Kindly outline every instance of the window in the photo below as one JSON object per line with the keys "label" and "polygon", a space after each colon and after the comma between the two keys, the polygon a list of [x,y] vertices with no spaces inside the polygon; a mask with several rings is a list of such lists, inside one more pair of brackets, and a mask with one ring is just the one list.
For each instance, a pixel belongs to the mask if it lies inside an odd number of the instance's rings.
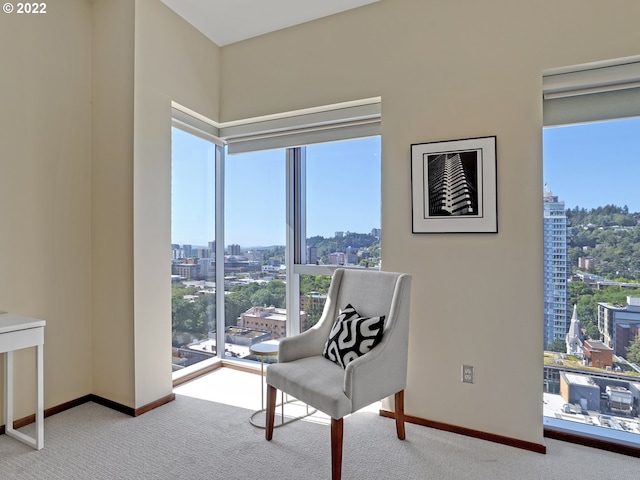
{"label": "window", "polygon": [[236,331],[236,339],[247,338],[244,349],[240,343],[232,343],[229,347],[236,357],[245,358],[249,356],[248,347],[257,340],[282,337],[286,335],[286,285],[285,281],[286,233],[286,150],[278,149],[225,156],[225,239],[227,243],[224,266],[225,276],[225,327]]}
{"label": "window", "polygon": [[640,162],[634,154],[640,147],[640,64],[637,59],[624,59],[617,62],[555,70],[545,77],[544,180],[543,208],[544,216],[544,343],[544,422],[546,428],[636,447],[640,445],[640,219],[640,198],[635,180],[640,174]]}
{"label": "window", "polygon": [[171,270],[172,276],[172,361],[174,373],[202,361],[211,359],[216,355],[215,342],[216,320],[216,254],[215,241],[216,145],[205,139],[175,127],[172,130],[171,238],[172,246]]}
{"label": "window", "polygon": [[[340,266],[351,268],[379,268],[381,259],[380,246],[381,173],[379,128],[381,99],[366,100],[258,119],[216,130],[179,111],[174,111],[172,201],[174,368],[181,369],[194,362],[185,358],[201,356],[253,361],[249,348],[252,343],[296,334],[313,326],[321,316],[333,269]],[[217,134],[228,143],[226,148],[221,148]],[[225,344],[219,352],[215,346]]]}
{"label": "window", "polygon": [[304,331],[316,324],[321,315],[333,268],[380,268],[381,257],[380,242],[381,174],[380,151],[380,136],[318,144],[306,147],[304,156],[299,160],[305,174],[299,185],[301,211],[299,235],[293,281],[300,284],[300,330]]}

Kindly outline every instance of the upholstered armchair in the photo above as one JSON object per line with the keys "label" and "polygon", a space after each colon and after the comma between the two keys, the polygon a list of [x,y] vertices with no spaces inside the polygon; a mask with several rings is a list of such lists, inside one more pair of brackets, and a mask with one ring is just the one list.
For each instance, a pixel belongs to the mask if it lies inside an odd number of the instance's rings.
{"label": "upholstered armchair", "polygon": [[[404,391],[406,384],[411,276],[406,274],[368,270],[335,269],[322,315],[316,325],[302,334],[282,339],[279,346],[278,363],[268,366],[266,378],[267,386],[266,439],[271,440],[273,435],[276,395],[278,389],[330,416],[331,427],[332,480],[341,479],[343,431],[343,417],[377,401],[393,395],[395,402],[395,420],[398,439],[405,439],[404,414]],[[353,353],[352,343],[362,334],[365,338],[361,346],[366,353]],[[340,322],[354,320],[361,323],[344,324],[340,332]],[[382,336],[376,334],[376,323],[380,326]],[[382,325],[375,319],[384,316]],[[327,344],[330,335],[334,341]]]}

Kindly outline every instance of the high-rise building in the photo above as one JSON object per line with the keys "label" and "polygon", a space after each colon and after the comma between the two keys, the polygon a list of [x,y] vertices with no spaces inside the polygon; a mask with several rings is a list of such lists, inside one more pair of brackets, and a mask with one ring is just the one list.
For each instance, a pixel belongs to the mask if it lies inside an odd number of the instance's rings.
{"label": "high-rise building", "polygon": [[436,216],[471,215],[478,215],[478,202],[474,171],[471,165],[473,163],[463,158],[461,153],[441,154],[428,159],[429,199],[429,215]]}
{"label": "high-rise building", "polygon": [[307,258],[306,263],[309,264],[317,264],[318,262],[317,247],[313,246],[308,246],[306,247],[307,253]]}
{"label": "high-rise building", "polygon": [[231,255],[239,256],[241,253],[241,248],[239,244],[230,244],[228,247],[228,254]]}
{"label": "high-rise building", "polygon": [[567,221],[565,205],[564,201],[559,201],[557,196],[553,196],[552,192],[545,188],[543,199],[544,225],[543,257],[544,267],[544,343],[545,347],[555,339],[565,340],[569,328],[568,309],[568,296],[567,279],[570,273],[567,251]]}

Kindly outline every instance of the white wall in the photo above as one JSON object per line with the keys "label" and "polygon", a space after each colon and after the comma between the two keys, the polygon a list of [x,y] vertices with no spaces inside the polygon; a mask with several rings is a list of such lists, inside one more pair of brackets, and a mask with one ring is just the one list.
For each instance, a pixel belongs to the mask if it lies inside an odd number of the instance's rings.
{"label": "white wall", "polygon": [[[46,15],[0,15],[0,146],[0,309],[45,319],[45,408],[54,407],[92,393],[135,409],[171,393],[169,260],[170,256],[170,100],[174,100],[216,119],[219,99],[219,49],[157,0],[57,0],[49,3]],[[34,353],[27,350],[16,353],[16,418],[26,417],[35,411]]]}
{"label": "white wall", "polygon": [[[384,269],[409,272],[414,275],[408,388],[406,392],[406,414],[542,444],[542,220],[541,75],[545,68],[640,54],[639,3],[635,1],[541,0],[536,2],[383,0],[379,3],[222,48],[221,122],[379,95],[382,99],[382,241]],[[410,173],[410,144],[482,136],[497,135],[499,234],[417,235],[411,234]],[[460,383],[462,363],[476,366],[476,384]]]}
{"label": "white wall", "polygon": [[92,243],[92,333],[93,388],[91,393],[127,406],[135,406],[134,388],[133,311],[134,306],[132,237],[133,233],[133,138],[134,24],[135,12],[133,2],[126,0],[99,0],[93,3],[92,102]]}
{"label": "white wall", "polygon": [[171,241],[171,104],[172,100],[213,120],[217,120],[219,104],[219,48],[194,29],[158,0],[137,0],[135,19],[135,102],[133,179],[134,183],[133,214],[133,226],[135,314],[135,368],[136,382],[135,407],[143,406],[171,393],[171,297],[170,275]]}
{"label": "white wall", "polygon": [[170,394],[172,390],[171,374],[170,229],[171,101],[175,101],[215,120],[217,116],[219,92],[219,48],[157,0],[99,0],[94,3],[94,92],[93,205],[94,225],[93,246],[94,269],[93,324],[94,394],[134,408],[142,407]]}
{"label": "white wall", "polygon": [[[91,392],[91,104],[91,7],[86,1],[66,0],[50,4],[47,15],[0,14],[0,177],[0,309],[46,320],[44,356],[45,380],[45,406],[50,407]],[[33,348],[15,353],[16,389],[15,416],[19,418],[35,412],[35,369]]]}

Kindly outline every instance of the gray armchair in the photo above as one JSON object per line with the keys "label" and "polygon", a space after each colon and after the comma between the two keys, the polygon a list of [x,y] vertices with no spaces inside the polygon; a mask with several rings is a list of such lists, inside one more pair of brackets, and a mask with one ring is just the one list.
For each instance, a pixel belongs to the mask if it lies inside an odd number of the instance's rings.
{"label": "gray armchair", "polygon": [[[322,316],[314,327],[299,335],[285,338],[280,342],[278,363],[268,366],[266,378],[267,386],[266,439],[271,440],[273,436],[276,393],[278,389],[323,412],[331,417],[332,480],[339,480],[341,476],[343,431],[343,417],[384,398],[394,395],[396,428],[399,439],[405,439],[404,414],[404,390],[406,385],[411,276],[406,274],[365,270],[336,269],[333,275]],[[352,305],[361,317],[385,316],[382,340],[367,353],[349,362],[345,368],[322,355],[335,319],[348,304]]]}

